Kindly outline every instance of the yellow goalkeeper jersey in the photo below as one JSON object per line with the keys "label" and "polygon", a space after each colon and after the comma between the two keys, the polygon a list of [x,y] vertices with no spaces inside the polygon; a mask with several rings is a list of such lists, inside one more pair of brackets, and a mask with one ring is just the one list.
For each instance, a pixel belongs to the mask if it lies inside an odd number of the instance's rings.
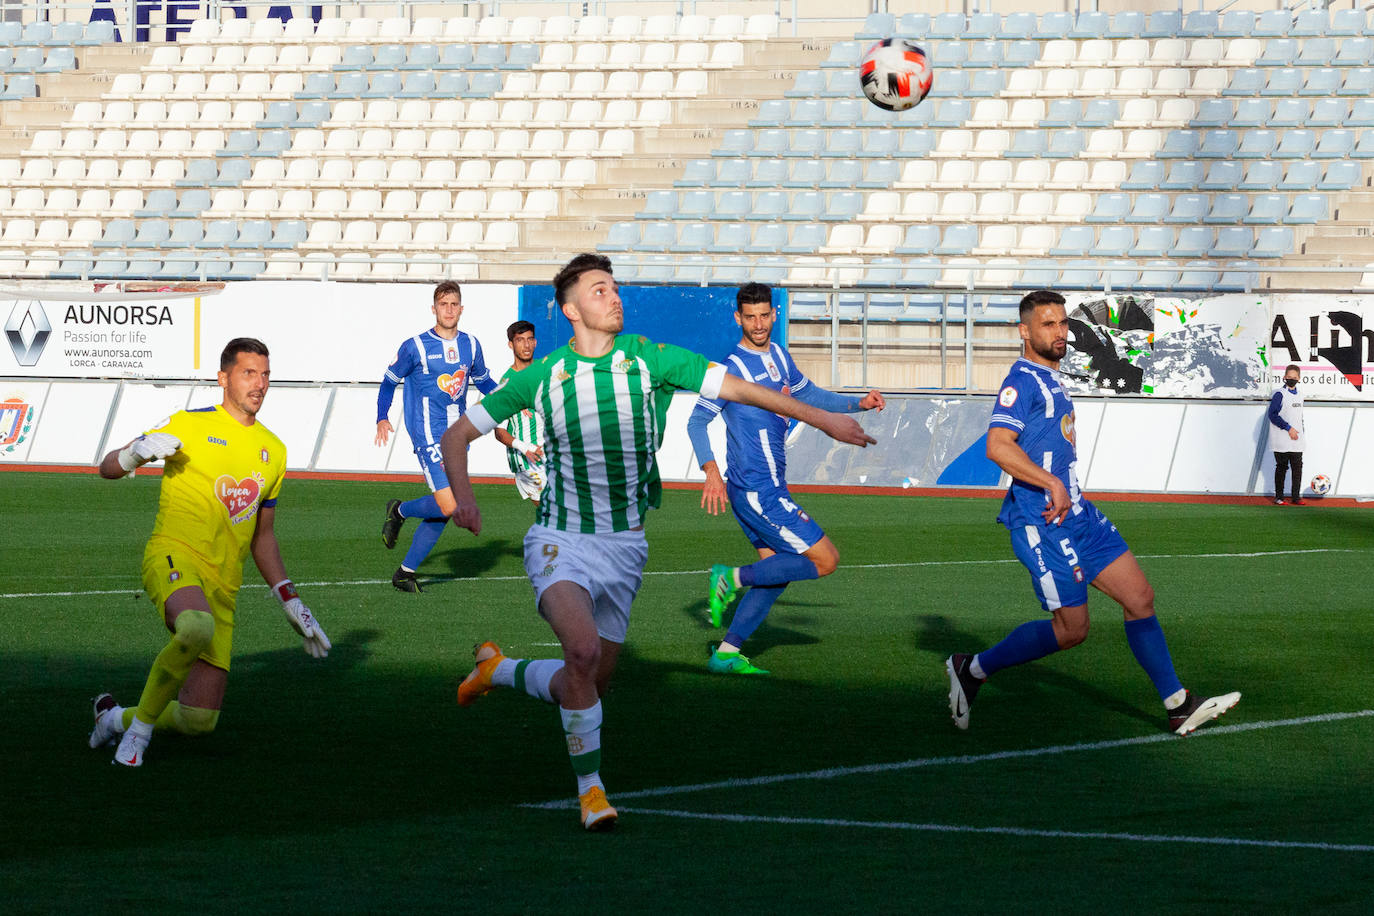
{"label": "yellow goalkeeper jersey", "polygon": [[165,461],[158,512],[151,538],[167,538],[181,543],[205,560],[208,572],[232,590],[241,584],[243,563],[249,551],[260,508],[274,506],[285,474],[286,446],[260,422],[244,427],[219,406],[180,411],[148,431],[172,434],[181,442],[181,449]]}

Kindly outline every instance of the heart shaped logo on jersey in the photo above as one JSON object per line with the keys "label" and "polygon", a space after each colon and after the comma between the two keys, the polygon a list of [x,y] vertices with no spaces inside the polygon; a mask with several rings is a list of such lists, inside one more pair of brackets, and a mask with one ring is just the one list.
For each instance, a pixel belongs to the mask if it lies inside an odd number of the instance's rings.
{"label": "heart shaped logo on jersey", "polygon": [[214,488],[216,497],[224,505],[233,519],[256,505],[260,492],[260,482],[252,476],[239,480],[229,475],[221,475],[215,482]]}
{"label": "heart shaped logo on jersey", "polygon": [[456,399],[462,390],[466,374],[466,370],[460,369],[455,374],[446,373],[440,376],[437,380],[438,387]]}

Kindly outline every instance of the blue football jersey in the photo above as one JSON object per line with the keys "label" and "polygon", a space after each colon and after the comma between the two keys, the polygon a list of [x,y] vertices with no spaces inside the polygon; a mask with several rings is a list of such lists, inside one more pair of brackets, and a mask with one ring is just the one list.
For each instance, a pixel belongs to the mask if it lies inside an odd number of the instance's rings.
{"label": "blue football jersey", "polygon": [[[1084,500],[1080,492],[1076,469],[1076,447],[1073,404],[1061,385],[1059,372],[1021,357],[1012,367],[1002,384],[988,428],[1006,428],[1018,433],[1017,443],[1035,463],[1055,476],[1064,484],[1072,503],[1070,518],[1084,513]],[[1049,504],[1049,494],[1042,488],[1014,479],[1003,502],[998,520],[1008,527],[1043,524],[1042,512]]]}
{"label": "blue football jersey", "polygon": [[440,337],[431,329],[405,341],[399,348],[396,358],[386,371],[380,387],[378,399],[378,422],[387,418],[396,386],[404,385],[404,419],[407,431],[415,447],[437,444],[447,428],[466,412],[468,387],[475,386],[485,394],[496,388],[485,365],[481,347],[476,339],[461,331],[451,340]]}
{"label": "blue football jersey", "polygon": [[[788,418],[760,408],[719,399],[703,398],[698,399],[698,407],[724,416],[726,423],[727,447],[727,479],[732,485],[755,491],[785,485],[785,440],[789,422]],[[728,373],[795,397],[811,383],[798,368],[786,349],[772,341],[766,351],[755,351],[740,344],[724,361]]]}

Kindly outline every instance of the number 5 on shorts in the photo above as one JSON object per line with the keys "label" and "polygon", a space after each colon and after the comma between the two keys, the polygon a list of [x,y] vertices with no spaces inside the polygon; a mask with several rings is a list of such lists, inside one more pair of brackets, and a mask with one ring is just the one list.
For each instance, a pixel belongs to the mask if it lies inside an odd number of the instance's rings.
{"label": "number 5 on shorts", "polygon": [[1062,538],[1059,543],[1062,551],[1067,558],[1071,566],[1077,566],[1079,562],[1076,552],[1072,546],[1070,538]]}

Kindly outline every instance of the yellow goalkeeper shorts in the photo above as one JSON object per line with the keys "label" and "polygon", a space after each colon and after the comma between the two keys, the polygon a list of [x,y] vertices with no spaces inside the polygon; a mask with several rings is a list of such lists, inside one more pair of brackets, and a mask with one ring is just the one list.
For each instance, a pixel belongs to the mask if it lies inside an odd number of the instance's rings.
{"label": "yellow goalkeeper shorts", "polygon": [[205,596],[214,620],[214,633],[210,644],[198,658],[218,668],[229,671],[235,615],[237,589],[229,590],[215,576],[206,574],[204,560],[177,541],[154,537],[147,543],[142,565],[142,578],[144,589],[165,625],[165,603],[173,593],[187,587],[198,587]]}

